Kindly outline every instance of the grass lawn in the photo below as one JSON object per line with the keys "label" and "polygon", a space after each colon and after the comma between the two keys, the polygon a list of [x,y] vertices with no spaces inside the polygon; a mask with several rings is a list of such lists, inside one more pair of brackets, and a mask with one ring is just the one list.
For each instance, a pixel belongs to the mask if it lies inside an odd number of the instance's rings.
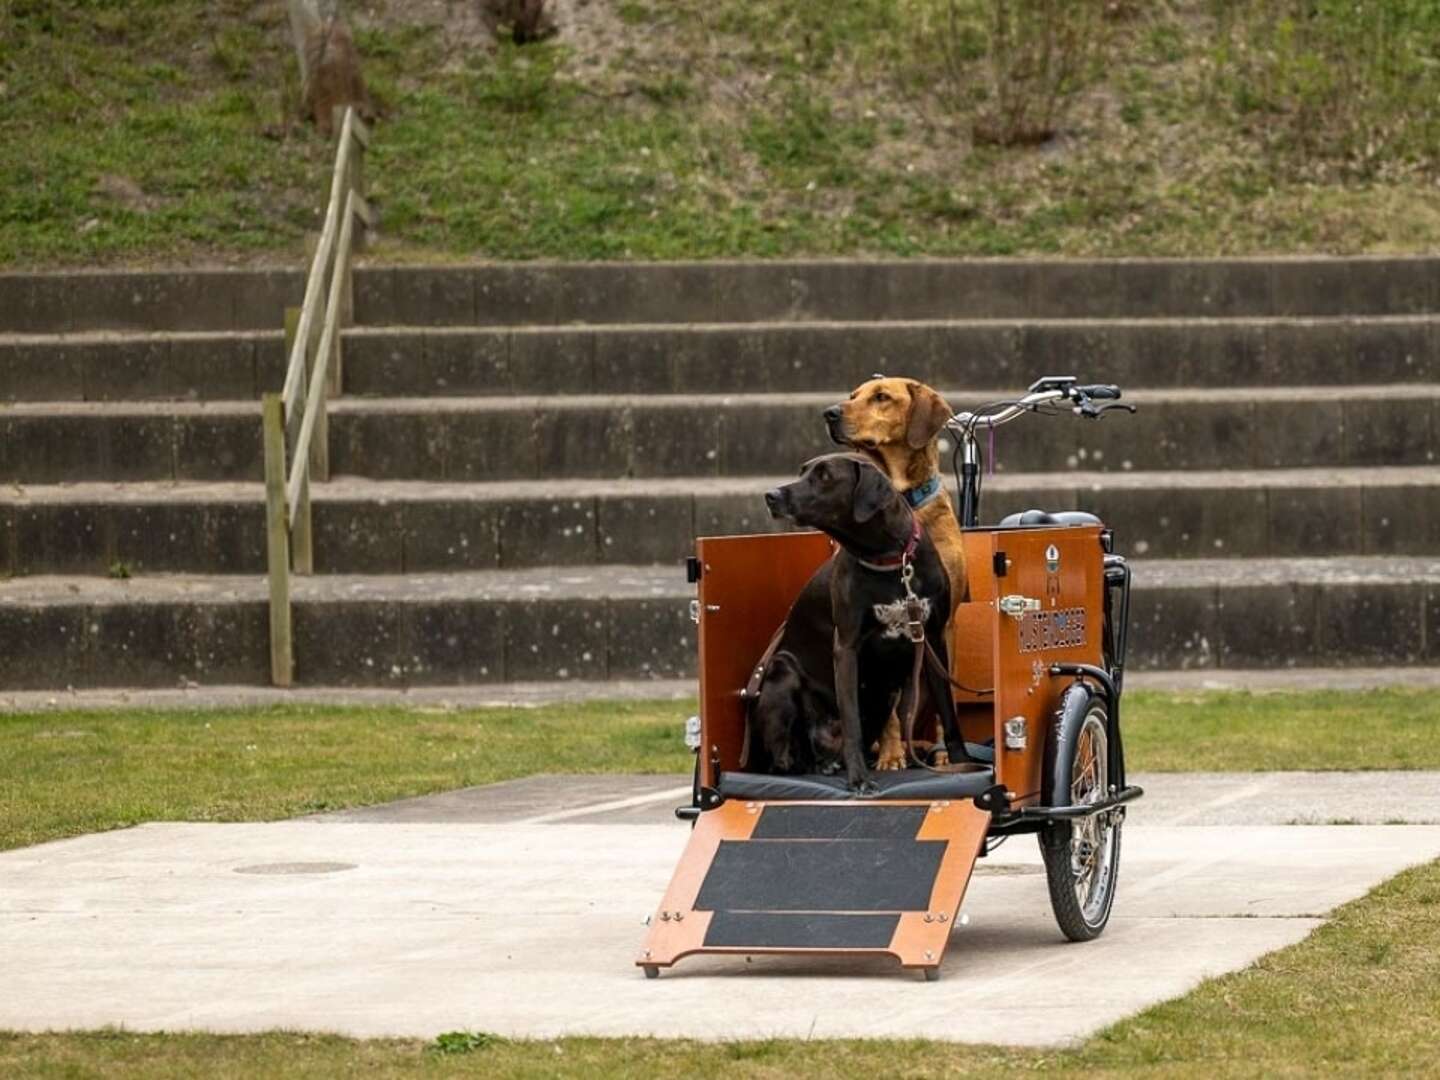
{"label": "grass lawn", "polygon": [[[1440,9],[1420,0],[1367,4],[1201,0],[1003,4],[990,0],[591,0],[563,5],[559,38],[539,45],[493,47],[468,4],[376,0],[346,6],[380,115],[368,173],[384,225],[375,258],[650,258],[809,255],[1215,254],[1426,250],[1440,244],[1440,204],[1436,198]],[[0,0],[0,266],[300,256],[328,188],[329,147],[298,118],[302,94],[281,0]],[[1004,111],[1041,117],[1047,135],[1015,141],[986,135]]]}
{"label": "grass lawn", "polygon": [[1267,956],[1245,970],[1208,981],[1184,997],[1158,1005],[1103,1031],[1075,1049],[1048,1051],[959,1046],[919,1041],[761,1041],[709,1044],[676,1040],[565,1039],[553,1041],[506,1041],[475,1032],[450,1034],[433,1043],[410,1040],[358,1040],[280,1032],[246,1036],[128,1034],[123,1032],[29,1035],[0,1033],[0,1074],[9,1077],[321,1077],[373,1076],[596,1077],[853,1078],[1010,1075],[1190,1077],[1365,1076],[1436,1076],[1440,1063],[1440,862],[1409,870],[1337,911],[1333,919],[1303,942]]}
{"label": "grass lawn", "polygon": [[[1200,1076],[1423,1075],[1440,1069],[1440,871],[1440,862],[1410,870],[1341,910],[1309,939],[1109,1028],[1073,1050],[1041,1051],[894,1041],[772,1041],[707,1044],[686,1041],[575,1039],[521,1043],[484,1035],[484,1022],[431,1043],[412,1040],[357,1040],[283,1032],[246,1036],[136,1034],[116,1031],[38,1035],[0,1033],[0,1075],[58,1077],[316,1077],[409,1075],[831,1077],[993,1075],[996,1070],[1054,1075]],[[236,820],[275,818],[546,771],[683,771],[690,763],[678,736],[688,701],[461,711],[327,708],[194,712],[62,712],[0,716],[0,848],[155,819]],[[1127,751],[1135,770],[1316,768],[1440,768],[1434,733],[1440,710],[1430,693],[1391,690],[1325,694],[1133,693],[1127,700]]]}
{"label": "grass lawn", "polygon": [[[152,820],[265,820],[377,802],[544,772],[689,772],[693,761],[681,742],[681,722],[694,702],[664,701],[456,711],[439,709],[307,708],[156,712],[54,712],[0,716],[0,849]],[[1128,764],[1132,771],[1440,768],[1440,702],[1432,692],[1386,690],[1348,693],[1204,694],[1130,693],[1124,718]]]}

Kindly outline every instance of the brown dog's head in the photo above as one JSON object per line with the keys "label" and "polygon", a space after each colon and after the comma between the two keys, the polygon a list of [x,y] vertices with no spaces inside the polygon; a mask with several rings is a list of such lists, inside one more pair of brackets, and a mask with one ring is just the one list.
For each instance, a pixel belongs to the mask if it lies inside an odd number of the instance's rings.
{"label": "brown dog's head", "polygon": [[[934,470],[935,458],[934,441],[954,412],[941,395],[930,387],[913,379],[877,377],[862,384],[852,392],[847,400],[825,409],[823,414],[832,441],[866,453],[877,461],[894,480],[925,480]],[[922,459],[923,475],[909,476],[918,470],[911,464],[917,459]]]}

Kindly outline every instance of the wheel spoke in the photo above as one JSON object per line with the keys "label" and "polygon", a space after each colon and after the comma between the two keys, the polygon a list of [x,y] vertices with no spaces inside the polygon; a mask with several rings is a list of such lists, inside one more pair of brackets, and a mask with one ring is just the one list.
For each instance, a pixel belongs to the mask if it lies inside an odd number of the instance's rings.
{"label": "wheel spoke", "polygon": [[[1102,824],[1097,817],[1091,816],[1072,823],[1070,863],[1076,900],[1087,921],[1097,917],[1103,905],[1108,881],[1105,865],[1109,855],[1111,838],[1108,824]],[[1077,741],[1071,784],[1071,800],[1073,805],[1092,803],[1104,797],[1106,787],[1105,732],[1098,719],[1093,713],[1083,725]]]}

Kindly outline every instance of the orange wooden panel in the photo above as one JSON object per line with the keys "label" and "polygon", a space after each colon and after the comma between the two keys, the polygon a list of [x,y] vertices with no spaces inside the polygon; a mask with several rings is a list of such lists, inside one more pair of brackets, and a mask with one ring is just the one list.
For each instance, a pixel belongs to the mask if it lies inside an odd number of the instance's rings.
{"label": "orange wooden panel", "polygon": [[639,965],[669,966],[682,956],[701,950],[713,912],[696,912],[693,907],[722,840],[747,840],[752,833],[758,818],[758,804],[728,801],[716,809],[702,813],[694,828],[658,910],[653,914],[641,956],[635,961]]}
{"label": "orange wooden panel", "polygon": [[906,968],[937,966],[941,960],[986,836],[991,814],[978,809],[971,800],[934,802],[916,839],[923,840],[946,840],[947,846],[932,893],[929,914],[937,917],[926,923],[923,913],[902,913],[890,950]]}
{"label": "orange wooden panel", "polygon": [[995,597],[995,579],[993,575],[992,558],[994,529],[967,529],[962,531],[962,542],[964,547],[970,600],[974,602],[987,602]]}
{"label": "orange wooden panel", "polygon": [[[952,677],[965,686],[979,691],[994,687],[993,659],[993,600],[964,602],[954,613],[951,621],[950,662]],[[989,704],[993,698],[989,695],[969,693],[957,688],[954,692],[955,701],[963,703],[980,702]]]}
{"label": "orange wooden panel", "polygon": [[722,769],[738,769],[746,722],[741,694],[763,652],[806,582],[833,551],[832,541],[820,532],[799,532],[778,534],[699,538],[696,547],[703,570],[699,584],[699,686],[702,727],[701,782],[715,785],[711,756],[718,756]]}
{"label": "orange wooden panel", "polygon": [[[789,802],[782,804],[730,801],[700,817],[658,910],[654,913],[637,966],[668,967],[687,955],[702,953],[749,954],[894,955],[904,967],[937,967],[941,962],[989,825],[990,815],[976,808],[971,800],[929,802]],[[714,913],[694,910],[695,902],[722,841],[748,841],[767,805],[812,806],[851,810],[858,805],[875,814],[899,807],[924,806],[929,809],[914,839],[947,843],[932,888],[927,911],[901,912],[889,946],[883,949],[710,946],[703,944]]]}
{"label": "orange wooden panel", "polygon": [[[1075,527],[1022,529],[994,533],[994,550],[1005,554],[1009,564],[1006,576],[993,579],[998,596],[1019,595],[1041,601],[1041,612],[1016,618],[993,609],[994,633],[996,776],[1020,802],[1033,801],[1040,795],[1045,741],[1057,701],[1057,690],[1068,682],[1054,679],[1047,672],[1053,662],[1101,664],[1103,625],[1103,559],[1098,526]],[[1026,748],[1009,751],[1004,745],[1004,722],[1019,715],[1026,720]],[[1064,629],[1057,632],[1056,612],[1064,616]],[[1046,558],[1052,548],[1055,559]]]}

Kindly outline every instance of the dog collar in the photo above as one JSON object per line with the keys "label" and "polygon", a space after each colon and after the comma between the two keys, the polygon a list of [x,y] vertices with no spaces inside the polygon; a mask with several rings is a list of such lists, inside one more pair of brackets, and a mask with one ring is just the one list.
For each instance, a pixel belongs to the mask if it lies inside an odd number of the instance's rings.
{"label": "dog collar", "polygon": [[912,515],[912,526],[910,535],[905,546],[899,553],[870,560],[858,559],[860,565],[872,570],[885,571],[896,571],[909,563],[915,551],[922,532],[922,527],[918,518]]}
{"label": "dog collar", "polygon": [[927,503],[937,495],[941,488],[941,479],[938,472],[923,484],[908,490],[902,493],[912,509],[918,509]]}

